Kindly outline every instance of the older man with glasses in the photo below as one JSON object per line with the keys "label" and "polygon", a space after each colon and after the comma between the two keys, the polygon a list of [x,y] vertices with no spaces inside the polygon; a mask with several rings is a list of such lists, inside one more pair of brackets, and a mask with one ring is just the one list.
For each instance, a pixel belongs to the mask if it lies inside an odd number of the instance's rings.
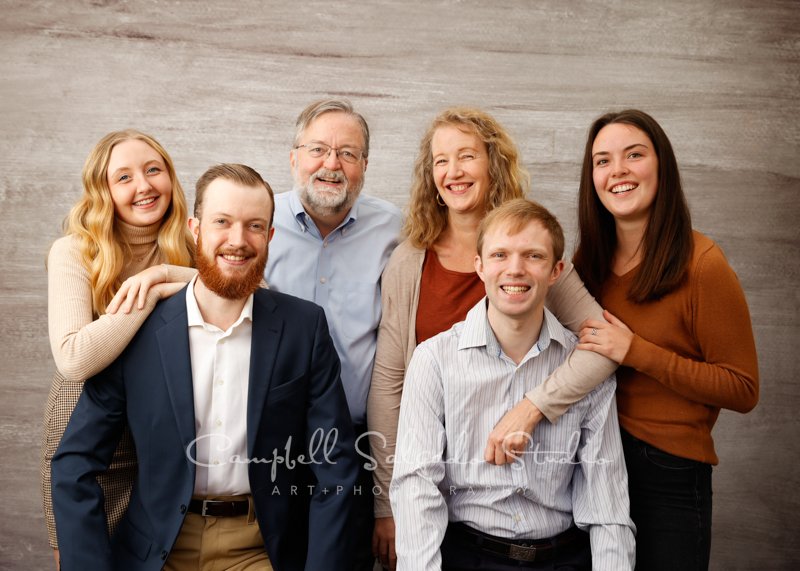
{"label": "older man with glasses", "polygon": [[[294,181],[293,191],[275,196],[275,236],[270,245],[270,255],[265,277],[270,287],[314,302],[324,308],[342,367],[341,376],[357,437],[366,432],[366,405],[372,371],[381,312],[380,278],[384,267],[398,240],[402,219],[400,210],[384,200],[361,194],[369,153],[369,130],[366,121],[346,100],[329,99],[312,103],[301,112],[296,123],[296,132],[290,159]],[[356,490],[356,517],[352,528],[357,560],[356,570],[372,570],[374,561],[371,545],[373,523],[372,476],[364,467],[364,459]],[[356,443],[363,455],[368,455],[368,438],[360,438]]]}

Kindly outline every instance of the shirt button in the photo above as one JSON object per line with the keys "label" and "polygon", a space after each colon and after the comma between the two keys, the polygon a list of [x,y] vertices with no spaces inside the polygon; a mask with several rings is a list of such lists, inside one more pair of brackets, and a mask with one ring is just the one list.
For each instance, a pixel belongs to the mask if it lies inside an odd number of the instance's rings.
{"label": "shirt button", "polygon": [[220,379],[219,379],[215,381],[215,385],[219,387],[220,387],[224,385],[224,380]]}
{"label": "shirt button", "polygon": [[219,427],[220,426],[222,426],[222,421],[221,419],[217,419],[215,424]]}
{"label": "shirt button", "polygon": [[522,495],[524,492],[523,488],[519,487],[517,489],[516,487],[515,493],[519,495]]}
{"label": "shirt button", "polygon": [[323,248],[327,248],[328,244],[327,242],[323,242]]}
{"label": "shirt button", "polygon": [[219,465],[219,460],[213,460],[212,464],[216,466],[217,465]]}
{"label": "shirt button", "polygon": [[168,555],[168,552],[165,550],[161,552],[161,558],[162,560],[166,560]]}
{"label": "shirt button", "polygon": [[185,505],[181,505],[180,508],[180,512],[181,514],[185,514],[187,510],[187,506]]}
{"label": "shirt button", "polygon": [[325,284],[327,281],[328,280],[324,277],[321,277],[323,278],[319,278],[321,279],[319,280],[321,284]]}

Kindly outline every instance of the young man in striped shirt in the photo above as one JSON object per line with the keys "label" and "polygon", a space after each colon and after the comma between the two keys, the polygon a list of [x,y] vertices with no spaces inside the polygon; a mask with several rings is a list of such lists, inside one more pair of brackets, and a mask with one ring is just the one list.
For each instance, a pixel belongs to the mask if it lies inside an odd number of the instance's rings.
{"label": "young man in striped shirt", "polygon": [[609,378],[576,404],[555,424],[540,423],[524,450],[512,451],[517,460],[499,467],[484,461],[484,445],[498,419],[563,361],[578,341],[543,306],[548,289],[557,279],[563,267],[564,237],[558,221],[541,205],[521,199],[506,203],[491,212],[481,224],[475,265],[488,293],[469,313],[465,321],[418,346],[408,368],[402,400],[391,500],[397,526],[398,570],[507,570],[556,568],[625,570],[635,566],[634,527],[630,519],[626,472],[617,419],[614,378]]}

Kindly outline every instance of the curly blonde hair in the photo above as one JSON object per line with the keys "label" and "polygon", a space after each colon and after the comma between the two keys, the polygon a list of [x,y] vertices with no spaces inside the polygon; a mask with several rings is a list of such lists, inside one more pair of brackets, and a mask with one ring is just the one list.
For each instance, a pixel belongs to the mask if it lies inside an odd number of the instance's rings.
{"label": "curly blonde hair", "polygon": [[516,146],[507,131],[489,114],[479,109],[467,107],[451,107],[441,112],[431,123],[421,141],[414,168],[414,176],[404,229],[404,233],[415,247],[425,249],[433,245],[447,226],[447,207],[439,204],[433,173],[431,145],[434,134],[441,126],[453,126],[467,132],[475,133],[486,145],[488,154],[490,186],[486,195],[485,211],[489,211],[508,200],[525,197],[529,189],[530,177],[521,163]]}
{"label": "curly blonde hair", "polygon": [[188,211],[184,192],[178,180],[171,158],[164,148],[152,137],[137,130],[128,129],[109,133],[96,144],[87,158],[82,171],[83,193],[81,198],[72,208],[65,221],[65,234],[74,236],[79,240],[82,261],[89,274],[92,291],[93,312],[101,316],[121,283],[120,278],[130,246],[122,240],[117,226],[113,201],[107,179],[107,171],[111,153],[116,144],[129,140],[141,140],[153,148],[163,158],[172,183],[172,199],[162,221],[157,240],[162,260],[171,265],[192,266],[194,254],[194,243],[186,223]]}

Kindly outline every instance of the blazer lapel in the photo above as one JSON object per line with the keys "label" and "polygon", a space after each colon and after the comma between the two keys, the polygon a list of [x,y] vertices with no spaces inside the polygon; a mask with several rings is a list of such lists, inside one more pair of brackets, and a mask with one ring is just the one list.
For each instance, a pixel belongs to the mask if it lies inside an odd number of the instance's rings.
{"label": "blazer lapel", "polygon": [[254,297],[248,398],[247,425],[247,447],[249,456],[253,458],[255,438],[265,406],[270,387],[273,369],[275,364],[284,323],[282,318],[275,312],[277,305],[269,290],[257,290]]}
{"label": "blazer lapel", "polygon": [[[196,437],[195,424],[192,373],[185,296],[185,288],[163,303],[164,309],[161,316],[166,324],[156,331],[163,373],[180,437],[186,451]],[[190,462],[192,473],[194,475],[194,464]],[[191,450],[192,458],[195,450]]]}

